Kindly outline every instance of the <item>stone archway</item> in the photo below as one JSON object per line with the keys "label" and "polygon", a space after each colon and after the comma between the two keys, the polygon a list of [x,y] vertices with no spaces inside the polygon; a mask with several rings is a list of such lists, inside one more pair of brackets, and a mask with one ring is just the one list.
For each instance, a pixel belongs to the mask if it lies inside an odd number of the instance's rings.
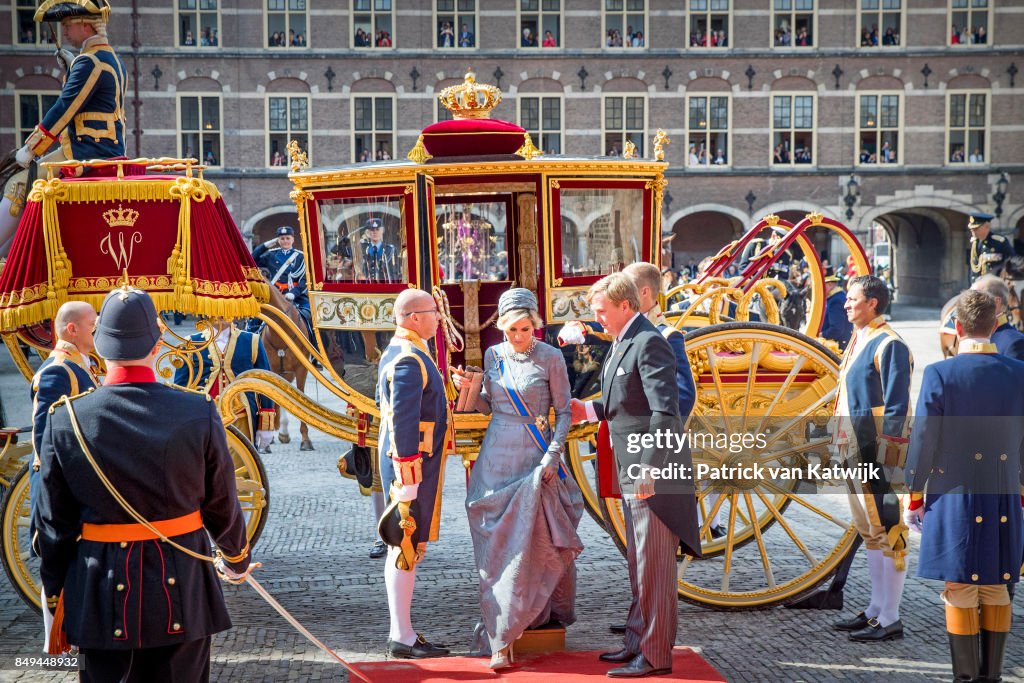
{"label": "stone archway", "polygon": [[296,211],[288,212],[275,213],[265,216],[257,221],[253,226],[252,231],[252,247],[262,243],[275,237],[277,229],[282,226],[291,226],[295,231],[296,242],[295,244],[296,248],[301,248],[302,242],[298,227],[298,216]]}
{"label": "stone archway", "polygon": [[924,207],[900,208],[874,218],[888,233],[893,253],[891,257],[898,300],[903,304],[920,305],[940,305],[967,286],[966,253],[969,238],[964,227],[967,221],[966,215],[955,210]]}
{"label": "stone archway", "polygon": [[725,245],[742,235],[746,228],[738,219],[725,213],[712,210],[705,210],[686,215],[675,221],[672,228],[673,239],[671,243],[673,258],[672,268],[677,271],[690,264],[691,259],[696,265],[705,257],[714,255]]}

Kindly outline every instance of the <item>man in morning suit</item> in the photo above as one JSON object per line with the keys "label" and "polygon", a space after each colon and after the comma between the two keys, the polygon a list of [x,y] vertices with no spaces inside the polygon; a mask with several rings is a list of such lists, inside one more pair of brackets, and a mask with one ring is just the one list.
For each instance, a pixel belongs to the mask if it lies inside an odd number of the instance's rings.
{"label": "man in morning suit", "polygon": [[[193,347],[200,346],[200,351],[189,354],[188,361],[175,370],[173,382],[180,386],[194,388],[216,399],[227,385],[240,373],[253,369],[271,370],[268,358],[260,336],[237,328],[229,321],[220,318],[215,329],[196,333],[190,336]],[[269,451],[269,446],[274,439],[275,407],[273,401],[261,394],[247,391],[239,420],[241,430],[261,454]],[[215,330],[216,336],[211,343],[207,343]]]}
{"label": "man in morning suit", "polygon": [[1009,586],[1018,582],[1024,541],[1019,490],[1024,478],[1024,392],[1024,362],[999,354],[988,338],[998,323],[993,298],[975,290],[961,293],[957,305],[958,355],[925,367],[906,467],[911,499],[906,516],[908,524],[922,532],[918,572],[921,577],[944,581],[945,616],[955,681],[999,682],[1012,618]]}
{"label": "man in morning suit", "polygon": [[[983,292],[989,295],[995,300],[997,320],[997,327],[991,335],[991,341],[996,347],[999,353],[1018,360],[1024,360],[1024,335],[1011,324],[1006,312],[1009,308],[1009,288],[1002,279],[994,275],[984,275],[972,284],[971,290]],[[954,313],[953,320],[957,317]]]}
{"label": "man in morning suit", "polygon": [[[226,577],[239,581],[251,570],[244,516],[237,499],[233,464],[216,404],[207,396],[156,382],[154,369],[159,350],[160,331],[153,302],[147,293],[125,287],[109,294],[102,305],[95,334],[96,351],[107,360],[106,384],[97,390],[54,404],[41,444],[42,488],[34,516],[42,582],[48,599],[44,611],[54,616],[48,642],[53,655],[74,644],[80,648],[82,681],[208,681],[211,635],[231,627],[215,566],[181,551],[174,544],[209,558],[211,537],[223,554],[219,566]],[[166,543],[127,512],[125,502],[173,543]],[[126,502],[116,500],[98,475],[100,471]]]}
{"label": "man in morning suit", "polygon": [[[433,297],[424,290],[406,289],[395,300],[396,332],[380,359],[376,399],[382,413],[379,443],[381,482],[391,498],[380,524],[381,535],[389,546],[384,571],[390,621],[388,653],[397,658],[423,658],[446,656],[450,651],[434,645],[415,632],[411,623],[411,609],[417,564],[423,559],[428,541],[437,541],[439,531],[441,500],[449,423],[448,405],[444,382],[427,344],[437,331],[439,313]],[[400,519],[413,533],[399,533],[397,538],[386,530],[390,521]]]}
{"label": "man in morning suit", "polygon": [[674,353],[669,343],[640,312],[639,294],[630,277],[618,272],[595,283],[588,293],[588,302],[599,323],[616,340],[602,370],[602,398],[585,404],[575,399],[572,404],[574,422],[607,420],[619,468],[619,479],[623,494],[630,584],[633,596],[622,650],[603,654],[601,660],[623,665],[608,672],[609,677],[639,677],[669,673],[672,668],[672,654],[677,628],[676,553],[681,544],[684,553],[700,557],[696,504],[692,483],[653,478],[648,470],[669,465],[692,466],[688,450],[678,453],[656,448],[626,448],[636,435],[661,430],[682,430]]}
{"label": "man in morning suit", "polygon": [[851,279],[845,310],[855,332],[840,369],[838,396],[834,413],[836,425],[833,441],[838,448],[839,458],[850,466],[872,463],[879,464],[879,479],[852,483],[849,501],[854,523],[867,549],[872,597],[867,608],[852,618],[834,623],[835,630],[848,632],[851,640],[873,643],[903,637],[899,609],[906,575],[907,529],[902,520],[901,504],[890,483],[888,471],[903,465],[908,440],[910,407],[910,387],[913,363],[909,347],[885,321],[882,313],[888,304],[889,291],[884,281],[876,276],[861,276]]}

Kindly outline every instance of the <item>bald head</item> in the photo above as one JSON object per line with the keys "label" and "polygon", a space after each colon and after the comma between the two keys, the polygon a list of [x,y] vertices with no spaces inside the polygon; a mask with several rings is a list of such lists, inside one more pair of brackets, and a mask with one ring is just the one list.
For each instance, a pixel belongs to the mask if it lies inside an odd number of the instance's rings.
{"label": "bald head", "polygon": [[395,315],[398,326],[415,332],[423,339],[432,337],[436,331],[438,323],[437,306],[431,294],[423,290],[409,288],[401,292],[396,299],[395,306]]}
{"label": "bald head", "polygon": [[93,337],[97,316],[96,312],[90,304],[80,301],[68,301],[59,308],[55,317],[53,325],[57,338],[74,344],[83,354],[88,354],[94,349]]}

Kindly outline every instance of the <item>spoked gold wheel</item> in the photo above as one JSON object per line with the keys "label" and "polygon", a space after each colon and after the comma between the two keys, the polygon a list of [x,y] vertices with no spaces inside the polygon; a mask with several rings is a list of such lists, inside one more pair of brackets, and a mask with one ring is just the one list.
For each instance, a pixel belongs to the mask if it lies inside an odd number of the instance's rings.
{"label": "spoked gold wheel", "polygon": [[19,471],[4,496],[0,510],[0,520],[2,520],[2,557],[5,571],[13,587],[23,601],[38,612],[41,612],[41,604],[39,574],[39,559],[30,552],[31,539],[29,529],[31,511],[29,479],[29,467],[27,463]]}
{"label": "spoked gold wheel", "polygon": [[603,515],[598,491],[597,478],[597,441],[596,426],[591,426],[581,430],[581,436],[577,438],[570,437],[564,458],[583,495],[586,508],[596,523],[603,528],[607,529],[607,524]]}
{"label": "spoked gold wheel", "polygon": [[[703,560],[680,556],[677,589],[682,600],[725,609],[753,609],[795,601],[829,578],[855,541],[846,497],[838,487],[819,494],[820,478],[808,475],[804,480],[770,475],[774,471],[793,474],[829,464],[829,437],[824,428],[836,396],[839,359],[815,340],[783,327],[755,323],[727,323],[703,328],[686,335],[686,346],[697,386],[697,402],[688,427],[692,438],[701,439],[693,451],[697,493]],[[601,505],[610,529],[621,547],[626,540],[620,500],[603,500]],[[744,434],[755,440],[753,447],[736,445]],[[712,538],[713,523],[725,531],[721,537]],[[767,475],[754,475],[755,467]]]}
{"label": "spoked gold wheel", "polygon": [[255,547],[257,541],[266,523],[269,503],[269,490],[266,473],[262,462],[253,445],[236,426],[230,424],[227,428],[228,445],[234,462],[237,492],[237,496],[246,520],[246,534],[251,547]]}

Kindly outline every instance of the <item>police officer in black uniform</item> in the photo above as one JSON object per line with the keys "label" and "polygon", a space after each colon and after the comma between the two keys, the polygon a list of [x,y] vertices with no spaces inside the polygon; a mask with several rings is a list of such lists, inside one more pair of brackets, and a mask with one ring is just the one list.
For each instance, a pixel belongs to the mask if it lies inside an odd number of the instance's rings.
{"label": "police officer in black uniform", "polygon": [[[102,305],[95,335],[96,350],[107,360],[108,372],[103,387],[56,403],[41,440],[42,488],[34,519],[48,612],[55,618],[49,637],[50,652],[56,654],[71,644],[81,648],[82,681],[208,681],[211,635],[232,627],[213,563],[193,556],[210,557],[210,538],[221,548],[223,575],[234,580],[243,579],[251,567],[244,518],[237,497],[233,464],[218,410],[208,396],[156,382],[154,370],[160,336],[154,304],[147,293],[125,287],[109,294]],[[128,506],[150,523],[147,527],[127,511]]]}
{"label": "police officer in black uniform", "polygon": [[1001,271],[1006,260],[1014,255],[1013,247],[1008,239],[1001,235],[992,234],[990,222],[995,216],[985,213],[975,213],[970,215],[970,219],[967,227],[971,233],[970,247],[967,254],[970,282],[972,283],[983,275],[989,274],[998,275]]}

